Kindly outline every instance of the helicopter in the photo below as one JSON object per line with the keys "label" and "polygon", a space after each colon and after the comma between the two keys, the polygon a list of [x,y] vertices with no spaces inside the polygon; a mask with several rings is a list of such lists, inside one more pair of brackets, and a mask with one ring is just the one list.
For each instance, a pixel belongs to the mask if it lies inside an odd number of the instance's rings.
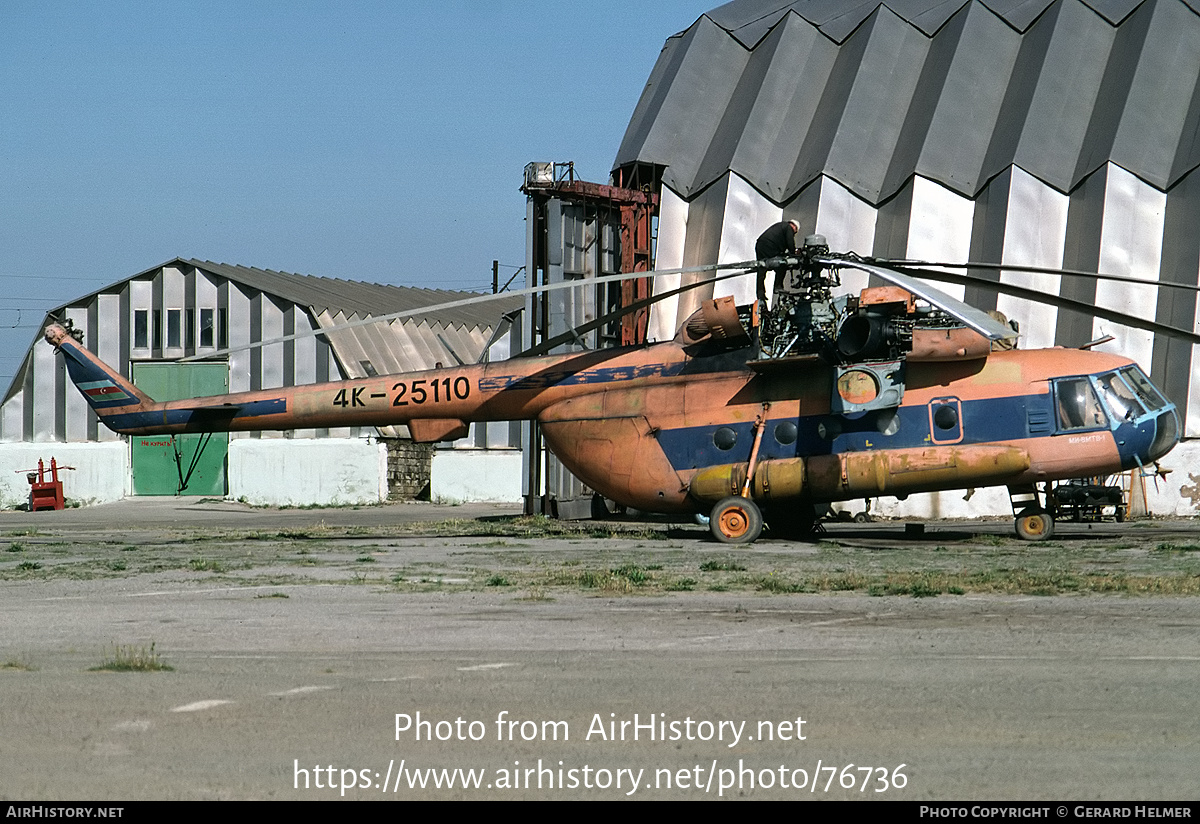
{"label": "helicopter", "polygon": [[[1180,413],[1133,360],[1085,348],[1014,349],[1017,328],[917,280],[972,278],[830,250],[823,237],[813,234],[793,256],[730,266],[781,270],[787,274],[769,309],[765,303],[738,307],[731,297],[704,300],[669,342],[546,355],[550,343],[507,360],[158,403],[85,348],[66,323],[50,323],[43,335],[63,355],[69,376],[106,427],[130,435],[406,424],[416,442],[460,439],[473,421],[536,420],[558,460],[592,489],[620,505],[647,512],[707,514],[714,539],[733,544],[753,542],[767,526],[775,536],[810,536],[829,502],[986,486],[1008,487],[1018,537],[1036,541],[1053,535],[1054,519],[1046,500],[1054,481],[1139,469],[1148,474],[1180,439]],[[843,269],[861,270],[883,282],[849,295],[834,296]]]}

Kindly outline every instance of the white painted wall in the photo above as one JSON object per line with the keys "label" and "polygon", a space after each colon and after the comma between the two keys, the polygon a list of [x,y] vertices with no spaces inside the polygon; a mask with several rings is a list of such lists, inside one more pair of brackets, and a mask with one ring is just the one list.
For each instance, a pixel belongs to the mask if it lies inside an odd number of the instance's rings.
{"label": "white painted wall", "polygon": [[436,450],[432,461],[431,496],[435,502],[451,503],[470,502],[519,502],[522,498],[522,455],[520,451],[478,450]]}
{"label": "white painted wall", "polygon": [[28,502],[30,487],[23,470],[36,469],[39,458],[43,460],[47,471],[52,457],[60,467],[73,466],[73,470],[60,469],[59,478],[63,483],[65,499],[87,505],[110,502],[122,499],[129,491],[130,476],[129,447],[124,441],[100,443],[12,443],[0,444],[0,508],[10,509]]}
{"label": "white painted wall", "polygon": [[1151,514],[1159,516],[1200,516],[1200,439],[1178,443],[1173,451],[1159,461],[1161,467],[1172,470],[1164,479],[1159,479],[1157,483],[1151,477],[1145,480],[1148,507]]}
{"label": "white painted wall", "polygon": [[[871,514],[882,517],[898,517],[928,519],[953,518],[969,518],[985,516],[1012,517],[1012,510],[1006,487],[977,488],[967,501],[967,490],[915,494],[902,501],[895,498],[883,498],[873,501]],[[834,504],[835,511],[845,509],[855,513],[864,510],[863,501]]]}
{"label": "white painted wall", "polygon": [[256,505],[294,506],[303,505],[339,505],[379,503],[387,498],[387,454],[385,445],[366,439],[232,439],[229,444],[228,461],[228,497]]}

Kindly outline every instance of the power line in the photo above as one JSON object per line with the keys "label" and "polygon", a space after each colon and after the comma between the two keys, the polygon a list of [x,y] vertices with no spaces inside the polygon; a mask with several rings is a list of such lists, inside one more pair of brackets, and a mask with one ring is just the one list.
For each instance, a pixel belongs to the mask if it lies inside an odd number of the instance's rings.
{"label": "power line", "polygon": [[41,282],[52,281],[79,281],[99,283],[105,282],[102,278],[52,275],[28,274],[20,274],[0,273],[0,278],[25,279],[36,280]]}

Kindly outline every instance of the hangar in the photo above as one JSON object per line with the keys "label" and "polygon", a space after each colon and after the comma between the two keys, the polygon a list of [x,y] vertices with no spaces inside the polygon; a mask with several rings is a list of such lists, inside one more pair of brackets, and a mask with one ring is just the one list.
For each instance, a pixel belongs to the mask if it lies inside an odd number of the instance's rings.
{"label": "hangar", "polygon": [[[751,259],[757,234],[777,220],[797,218],[806,233],[824,233],[833,248],[878,256],[953,262],[970,260],[1105,272],[1144,279],[1149,285],[1117,284],[984,270],[988,277],[1135,313],[1183,328],[1196,329],[1196,294],[1159,288],[1155,283],[1200,281],[1200,140],[1200,7],[1184,0],[966,0],[905,0],[887,5],[853,0],[737,0],[713,10],[667,41],[643,91],[616,157],[613,177],[660,192],[655,269]],[[1107,347],[1138,360],[1185,413],[1185,440],[1165,461],[1174,472],[1150,499],[1154,513],[1196,514],[1200,499],[1200,439],[1200,385],[1196,347],[1085,315],[1022,302],[978,289],[941,287],[983,309],[999,309],[1022,323],[1021,347],[1078,346],[1110,333],[1117,339]],[[746,278],[688,292],[653,308],[649,337],[665,340],[704,297],[734,294],[742,304],[754,300],[754,282]],[[1009,511],[1005,495],[964,505],[961,493],[942,493],[884,505],[886,514],[961,515]],[[679,285],[658,280],[656,290]]]}
{"label": "hangar", "polygon": [[[501,298],[482,307],[432,308],[412,317],[320,335],[307,335],[251,349],[237,347],[322,329],[365,317],[427,308],[465,295],[461,293],[310,276],[177,257],[54,309],[47,315],[68,319],[83,333],[85,345],[159,400],[294,385],[418,369],[509,355],[509,324],[500,322],[504,313],[521,311],[521,299]],[[520,428],[509,424],[478,425],[436,460],[432,446],[412,443],[405,427],[298,430],[283,432],[125,439],[103,427],[67,378],[60,358],[38,339],[31,346],[0,404],[0,504],[11,507],[25,501],[29,489],[17,471],[35,466],[38,458],[74,467],[66,476],[67,496],[80,501],[104,502],[128,495],[223,495],[257,504],[351,504],[440,492],[430,488],[431,463],[444,462],[445,498],[477,497],[487,489],[509,501],[520,499]]]}

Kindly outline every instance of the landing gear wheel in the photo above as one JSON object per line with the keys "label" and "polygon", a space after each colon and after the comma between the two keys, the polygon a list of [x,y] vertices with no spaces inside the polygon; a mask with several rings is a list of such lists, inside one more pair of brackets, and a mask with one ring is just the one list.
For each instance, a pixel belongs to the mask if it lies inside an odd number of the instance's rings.
{"label": "landing gear wheel", "polygon": [[710,530],[716,540],[723,543],[751,543],[760,536],[763,526],[763,518],[757,505],[751,500],[738,496],[730,496],[715,504],[710,516]]}
{"label": "landing gear wheel", "polygon": [[1115,512],[1115,520],[1117,523],[1121,523],[1125,522],[1127,515],[1126,508],[1122,505],[1116,507]]}
{"label": "landing gear wheel", "polygon": [[1018,537],[1027,541],[1046,540],[1054,535],[1054,520],[1043,508],[1032,506],[1020,511],[1015,520],[1015,527]]}

